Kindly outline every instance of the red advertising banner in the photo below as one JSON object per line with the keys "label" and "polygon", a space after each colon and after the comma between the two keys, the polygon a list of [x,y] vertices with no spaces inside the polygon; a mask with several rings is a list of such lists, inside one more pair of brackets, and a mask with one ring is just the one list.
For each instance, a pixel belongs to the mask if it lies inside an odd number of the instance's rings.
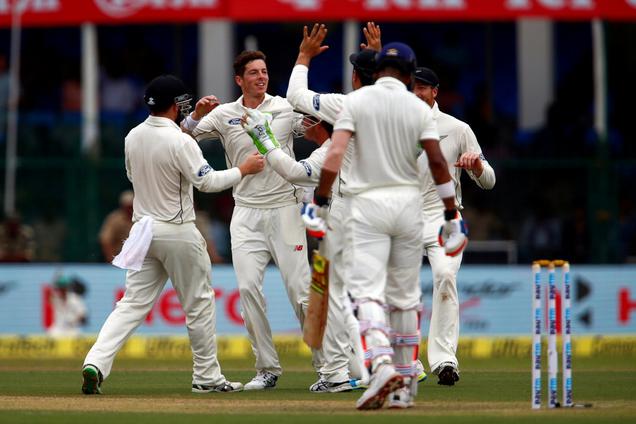
{"label": "red advertising banner", "polygon": [[0,26],[7,27],[11,25],[11,19],[14,8],[22,10],[21,19],[23,26],[45,26],[76,25],[86,22],[101,24],[195,22],[202,19],[227,19],[240,22],[325,21],[330,20],[427,21],[511,20],[526,17],[546,18],[560,20],[589,20],[594,18],[636,21],[636,0],[0,0]]}

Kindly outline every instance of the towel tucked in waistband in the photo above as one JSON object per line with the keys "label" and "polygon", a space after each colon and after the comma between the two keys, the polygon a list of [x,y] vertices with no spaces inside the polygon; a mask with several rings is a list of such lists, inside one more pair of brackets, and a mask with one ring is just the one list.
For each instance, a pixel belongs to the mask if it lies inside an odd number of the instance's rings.
{"label": "towel tucked in waistband", "polygon": [[152,229],[154,220],[150,217],[146,216],[132,226],[129,236],[124,243],[121,252],[113,259],[112,264],[123,269],[128,269],[136,271],[140,271],[152,240],[153,234]]}

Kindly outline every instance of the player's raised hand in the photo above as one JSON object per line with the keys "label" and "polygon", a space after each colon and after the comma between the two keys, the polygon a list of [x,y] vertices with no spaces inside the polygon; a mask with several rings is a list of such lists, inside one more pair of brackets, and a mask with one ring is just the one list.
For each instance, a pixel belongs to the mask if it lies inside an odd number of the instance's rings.
{"label": "player's raised hand", "polygon": [[322,45],[322,43],[326,37],[328,31],[325,25],[316,23],[309,32],[308,26],[304,26],[303,31],[303,39],[299,47],[299,53],[296,64],[301,64],[308,65],[312,58],[320,54],[330,47],[326,45]]}
{"label": "player's raised hand", "polygon": [[375,24],[374,22],[367,22],[367,26],[363,28],[363,33],[366,39],[366,43],[361,43],[360,46],[361,49],[369,49],[377,51],[380,51],[382,46],[381,43],[381,33],[380,26]]}
{"label": "player's raised hand", "polygon": [[194,113],[193,111],[192,118],[195,120],[199,120],[210,112],[220,104],[219,100],[213,95],[209,95],[203,97],[196,102]]}
{"label": "player's raised hand", "polygon": [[263,170],[265,165],[265,158],[257,152],[254,152],[243,161],[238,167],[242,175],[243,176],[251,174],[255,174]]}
{"label": "player's raised hand", "polygon": [[483,165],[481,161],[481,154],[473,152],[464,152],[460,157],[453,166],[462,168],[468,170],[474,171],[480,174],[483,170]]}

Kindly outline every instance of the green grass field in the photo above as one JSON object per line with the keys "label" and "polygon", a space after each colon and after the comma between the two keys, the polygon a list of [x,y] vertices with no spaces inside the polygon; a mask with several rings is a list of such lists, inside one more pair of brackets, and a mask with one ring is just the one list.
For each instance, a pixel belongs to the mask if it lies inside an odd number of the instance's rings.
{"label": "green grass field", "polygon": [[[335,423],[365,422],[423,423],[431,419],[442,419],[444,424],[461,423],[539,422],[544,423],[599,423],[632,422],[636,416],[636,357],[574,358],[574,398],[577,403],[593,403],[593,408],[581,408],[532,411],[530,407],[530,359],[480,360],[463,361],[461,380],[455,387],[438,386],[434,375],[420,386],[415,408],[406,410],[355,411],[354,403],[361,392],[333,394],[311,394],[307,387],[316,380],[307,358],[283,357],[282,361],[285,371],[276,389],[265,392],[248,392],[225,394],[190,394],[190,363],[186,361],[158,361],[124,360],[116,361],[113,372],[103,386],[103,396],[85,396],[81,394],[81,360],[1,360],[0,365],[0,423],[136,423],[211,423],[215,424],[233,422],[267,424],[330,422]],[[221,360],[224,373],[229,379],[246,382],[253,376],[252,361]]]}

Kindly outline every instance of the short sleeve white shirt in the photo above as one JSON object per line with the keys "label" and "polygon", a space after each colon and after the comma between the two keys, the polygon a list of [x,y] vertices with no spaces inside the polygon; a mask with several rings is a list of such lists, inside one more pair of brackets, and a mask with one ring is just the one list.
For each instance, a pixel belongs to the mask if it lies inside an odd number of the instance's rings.
{"label": "short sleeve white shirt", "polygon": [[356,137],[350,141],[356,144],[345,193],[355,194],[374,188],[397,186],[420,186],[417,158],[422,151],[420,141],[426,139],[439,140],[437,126],[433,118],[431,108],[406,89],[402,82],[392,77],[382,77],[372,86],[364,87],[347,95],[343,108],[334,128],[353,132]]}

